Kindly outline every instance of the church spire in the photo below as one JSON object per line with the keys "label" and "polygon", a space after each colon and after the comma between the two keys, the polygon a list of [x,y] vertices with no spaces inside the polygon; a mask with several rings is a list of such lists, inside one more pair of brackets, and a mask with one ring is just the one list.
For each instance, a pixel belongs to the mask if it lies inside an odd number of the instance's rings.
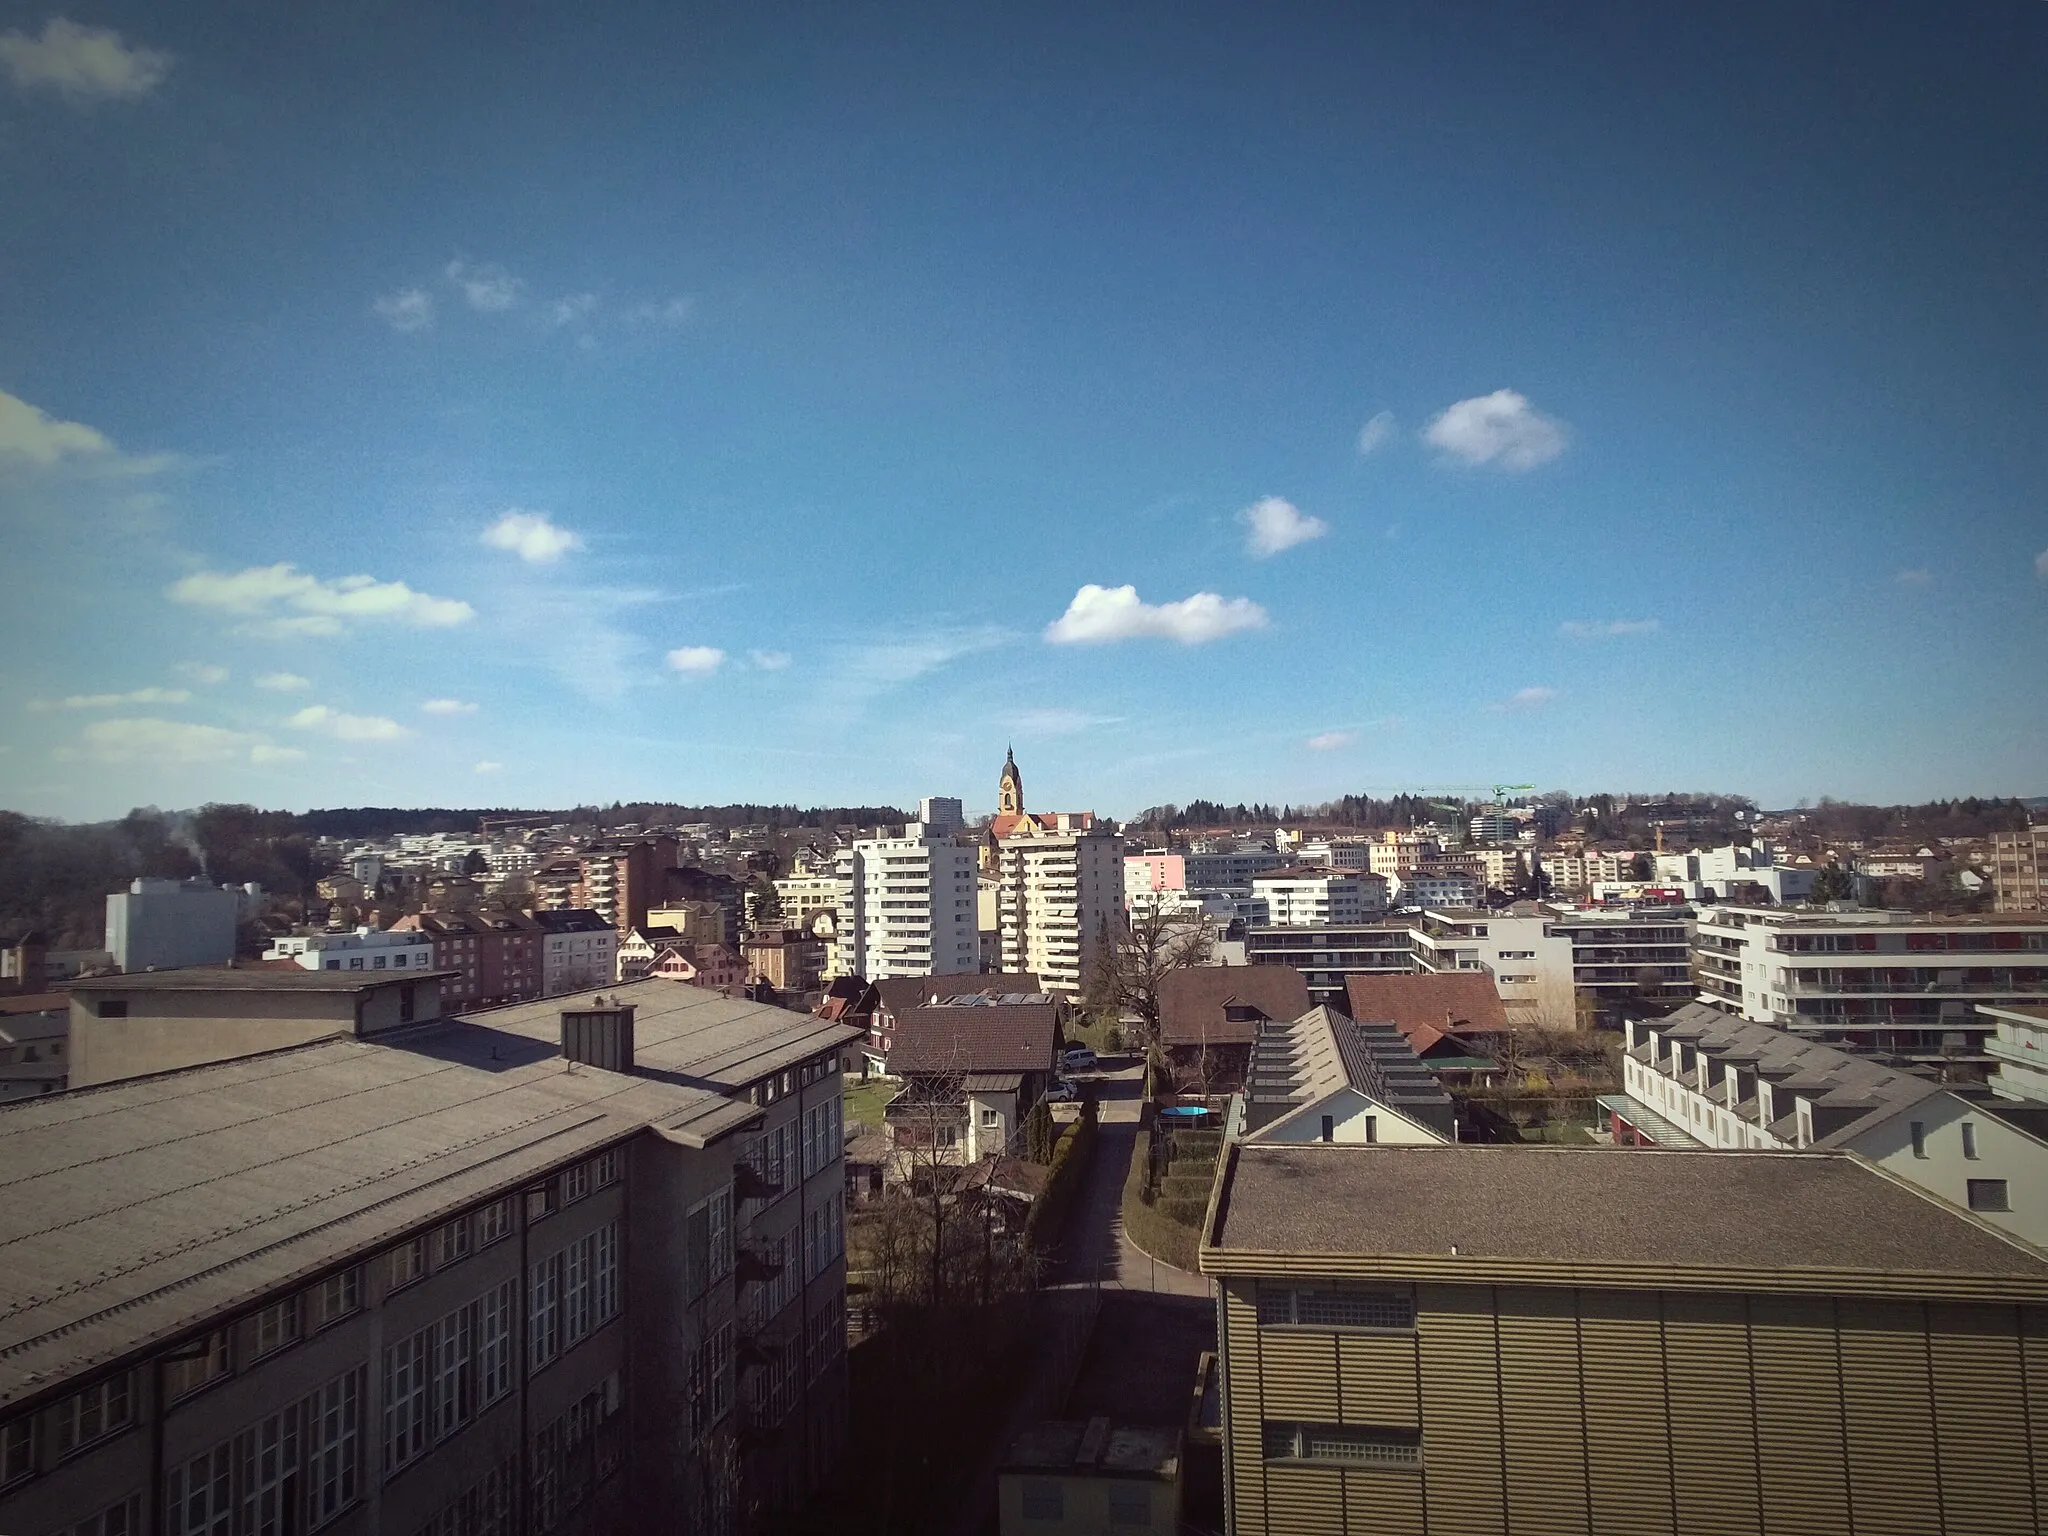
{"label": "church spire", "polygon": [[998,799],[998,815],[1023,815],[1024,807],[1021,773],[1015,762],[1013,746],[1006,750],[1006,760],[999,778]]}

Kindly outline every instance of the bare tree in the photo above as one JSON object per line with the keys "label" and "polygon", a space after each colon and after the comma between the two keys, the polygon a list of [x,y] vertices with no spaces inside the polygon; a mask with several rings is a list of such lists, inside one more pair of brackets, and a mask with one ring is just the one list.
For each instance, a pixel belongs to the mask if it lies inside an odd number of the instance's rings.
{"label": "bare tree", "polygon": [[1154,908],[1114,924],[1105,918],[1106,933],[1098,945],[1088,988],[1098,1003],[1139,1016],[1147,1042],[1158,1040],[1160,1021],[1160,992],[1165,977],[1175,971],[1208,964],[1213,954],[1214,933],[1204,914],[1169,913]]}

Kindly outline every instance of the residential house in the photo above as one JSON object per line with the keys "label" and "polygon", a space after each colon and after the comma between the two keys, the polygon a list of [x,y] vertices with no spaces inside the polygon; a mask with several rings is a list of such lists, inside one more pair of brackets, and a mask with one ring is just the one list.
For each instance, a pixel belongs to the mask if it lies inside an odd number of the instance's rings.
{"label": "residential house", "polygon": [[1397,1029],[1385,1022],[1356,1022],[1325,1006],[1316,1006],[1294,1020],[1267,1019],[1258,1023],[1242,1098],[1242,1138],[1248,1142],[1327,1142],[1444,1144],[1457,1140],[1454,1104]]}
{"label": "residential house", "polygon": [[872,992],[868,1005],[869,1035],[864,1045],[873,1074],[890,1075],[889,1057],[901,1019],[912,1009],[958,996],[976,995],[1036,997],[1047,992],[1036,975],[1029,973],[1003,974],[968,972],[945,975],[882,978],[870,984]]}
{"label": "residential house", "polygon": [[1018,1149],[1023,1120],[1057,1074],[1067,1006],[1062,998],[1042,992],[1030,994],[961,994],[908,1008],[896,1021],[889,1061],[891,1075],[903,1079],[904,1089],[884,1108],[900,1178],[914,1178],[920,1160],[967,1164]]}
{"label": "residential house", "polygon": [[442,982],[443,1006],[452,1011],[531,999],[543,996],[545,928],[532,916],[515,910],[429,910],[400,917],[392,925],[392,931],[424,934],[431,942],[431,962],[436,970],[449,973]]}
{"label": "residential house", "polygon": [[549,997],[611,985],[617,978],[618,931],[594,910],[573,908],[537,911],[533,915],[542,930],[542,996]]}
{"label": "residential house", "polygon": [[1465,1083],[1498,1071],[1499,1041],[1509,1033],[1512,1022],[1491,978],[1484,972],[1450,971],[1404,975],[1353,975],[1347,979],[1347,1006],[1354,1019],[1389,1021],[1425,1065],[1446,1083]]}
{"label": "residential house", "polygon": [[1160,980],[1160,1044],[1176,1081],[1204,1093],[1229,1092],[1242,1085],[1260,1024],[1272,1020],[1293,1020],[1308,1012],[1313,1002],[1302,973],[1288,965],[1254,964],[1243,966],[1190,967],[1170,972]]}
{"label": "residential house", "polygon": [[69,1007],[66,993],[0,994],[0,1102],[62,1091],[67,1085],[69,1066]]}

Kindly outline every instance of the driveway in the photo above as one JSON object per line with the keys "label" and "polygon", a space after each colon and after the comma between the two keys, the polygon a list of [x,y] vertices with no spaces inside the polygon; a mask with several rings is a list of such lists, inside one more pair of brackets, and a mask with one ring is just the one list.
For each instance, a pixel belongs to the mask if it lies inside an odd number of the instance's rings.
{"label": "driveway", "polygon": [[1068,1230],[1048,1279],[1054,1287],[1088,1286],[1184,1296],[1213,1297],[1211,1280],[1156,1261],[1132,1245],[1124,1234],[1121,1201],[1142,1111],[1143,1066],[1141,1059],[1092,1076],[1098,1090],[1099,1140],[1086,1183],[1069,1218]]}

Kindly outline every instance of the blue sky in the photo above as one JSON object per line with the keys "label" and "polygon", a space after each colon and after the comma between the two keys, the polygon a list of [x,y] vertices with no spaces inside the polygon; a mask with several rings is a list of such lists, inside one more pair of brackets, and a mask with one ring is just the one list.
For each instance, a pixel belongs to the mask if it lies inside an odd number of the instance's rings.
{"label": "blue sky", "polygon": [[985,810],[1012,740],[1035,806],[1126,813],[1167,798],[1291,799],[1494,782],[1869,798],[2048,792],[2048,91],[2048,6],[1932,6],[1454,7],[427,5],[251,7],[0,7],[0,637],[0,805],[72,819],[138,804],[555,804],[621,798],[899,803],[950,792]]}

